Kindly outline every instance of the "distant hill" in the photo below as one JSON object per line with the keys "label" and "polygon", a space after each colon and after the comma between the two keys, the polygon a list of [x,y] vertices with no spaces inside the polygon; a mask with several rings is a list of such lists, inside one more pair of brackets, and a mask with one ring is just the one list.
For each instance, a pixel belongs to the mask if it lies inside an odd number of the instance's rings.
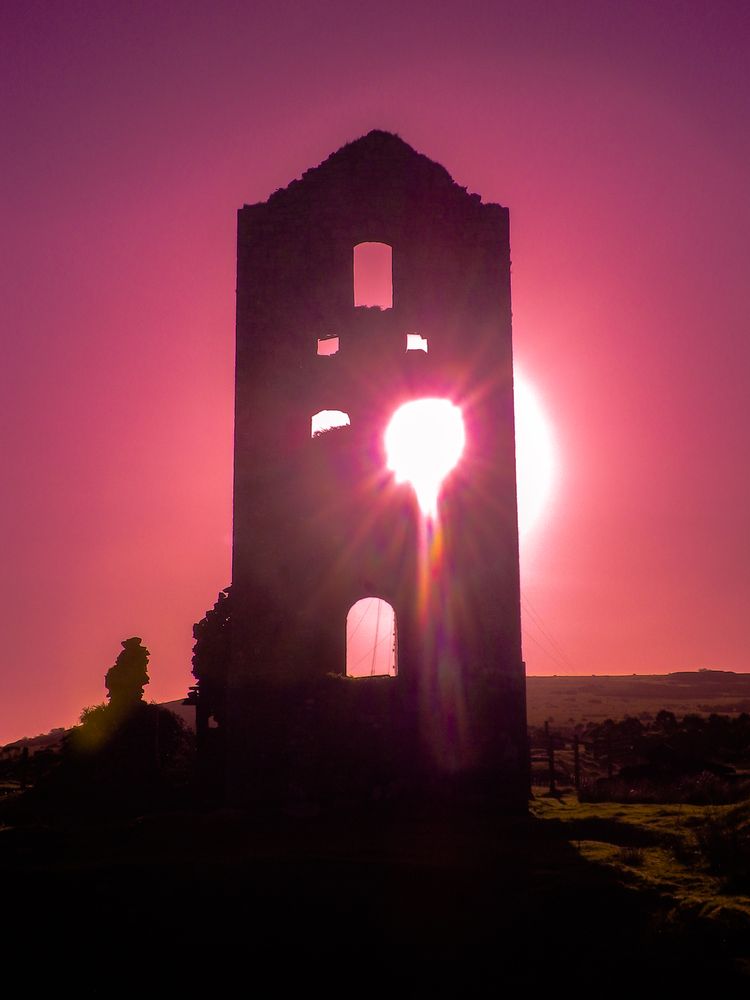
{"label": "distant hill", "polygon": [[[28,748],[29,754],[33,755],[42,750],[59,748],[65,735],[70,729],[60,727],[52,730],[48,733],[30,737],[25,737],[0,747],[0,755],[6,758],[11,757],[22,752],[24,748]],[[179,717],[190,729],[195,730],[195,707],[183,705],[181,699],[160,704],[161,706]]]}
{"label": "distant hill", "polygon": [[181,699],[160,704],[162,707],[172,712],[180,718],[190,729],[195,730],[196,725],[195,720],[195,707],[190,705],[184,705]]}
{"label": "distant hill", "polygon": [[[706,669],[695,671],[681,671],[662,675],[601,676],[527,676],[527,708],[529,725],[540,725],[547,719],[559,726],[601,721],[609,717],[617,719],[631,714],[646,719],[664,708],[680,716],[691,713],[703,714],[737,714],[750,711],[750,673]],[[60,728],[38,736],[21,739],[0,748],[0,752],[6,756],[20,752],[25,745],[33,753],[59,745],[66,731]],[[161,704],[185,722],[191,729],[195,729],[195,709],[178,699]]]}
{"label": "distant hill", "polygon": [[46,749],[56,749],[61,743],[65,733],[69,731],[62,727],[52,729],[49,733],[39,735],[32,737],[25,737],[0,747],[0,753],[10,756],[14,753],[20,753],[24,748],[28,748],[30,755]]}
{"label": "distant hill", "polygon": [[541,725],[546,719],[560,725],[603,720],[609,717],[616,719],[629,715],[646,719],[664,708],[680,716],[691,713],[702,714],[737,714],[750,711],[750,673],[715,670],[673,672],[665,675],[527,677],[527,706],[529,725]]}

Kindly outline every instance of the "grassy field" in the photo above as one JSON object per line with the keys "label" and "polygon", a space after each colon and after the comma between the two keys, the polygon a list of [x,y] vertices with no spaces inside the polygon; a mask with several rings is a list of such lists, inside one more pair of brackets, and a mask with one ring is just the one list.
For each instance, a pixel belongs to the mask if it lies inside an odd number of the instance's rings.
{"label": "grassy field", "polygon": [[531,812],[537,819],[562,825],[576,849],[586,859],[612,868],[623,883],[641,889],[656,890],[681,911],[726,917],[738,925],[744,925],[750,938],[750,801],[728,806],[709,806],[599,803],[579,803],[574,794],[567,794],[559,797],[539,796],[532,801]]}

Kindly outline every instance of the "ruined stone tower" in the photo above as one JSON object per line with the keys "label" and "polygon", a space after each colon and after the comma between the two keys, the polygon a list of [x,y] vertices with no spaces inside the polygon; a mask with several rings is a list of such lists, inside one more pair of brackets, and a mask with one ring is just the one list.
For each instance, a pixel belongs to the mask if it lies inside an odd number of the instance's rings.
{"label": "ruined stone tower", "polygon": [[[445,170],[390,133],[374,131],[344,147],[264,202],[239,210],[238,241],[232,648],[228,690],[227,747],[229,799],[236,801],[298,797],[334,802],[360,795],[481,792],[513,807],[525,808],[528,783],[524,675],[521,651],[513,408],[508,210],[456,185]],[[397,485],[387,468],[382,437],[391,415],[404,400],[443,397],[461,407],[466,431],[465,454],[441,490],[438,527],[426,526],[409,484]],[[396,666],[371,677],[347,677],[347,613],[362,598],[383,599],[396,613]],[[386,244],[392,252],[392,308],[357,306],[354,291],[354,249],[372,243]],[[322,411],[339,411],[349,422],[312,437],[311,418]]]}

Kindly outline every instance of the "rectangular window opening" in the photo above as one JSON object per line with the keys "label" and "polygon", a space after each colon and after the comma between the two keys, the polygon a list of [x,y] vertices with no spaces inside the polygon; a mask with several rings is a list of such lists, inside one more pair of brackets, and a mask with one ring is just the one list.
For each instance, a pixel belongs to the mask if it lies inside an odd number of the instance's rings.
{"label": "rectangular window opening", "polygon": [[339,337],[328,337],[326,338],[319,338],[317,341],[317,356],[334,356],[339,350]]}
{"label": "rectangular window opening", "polygon": [[428,353],[428,343],[427,339],[416,333],[407,333],[406,338],[407,342],[406,347],[406,351],[415,351],[419,350]]}
{"label": "rectangular window opening", "polygon": [[393,308],[392,249],[388,244],[373,242],[364,242],[355,246],[353,251],[354,257],[353,267],[354,279],[354,307],[365,306],[385,310]]}

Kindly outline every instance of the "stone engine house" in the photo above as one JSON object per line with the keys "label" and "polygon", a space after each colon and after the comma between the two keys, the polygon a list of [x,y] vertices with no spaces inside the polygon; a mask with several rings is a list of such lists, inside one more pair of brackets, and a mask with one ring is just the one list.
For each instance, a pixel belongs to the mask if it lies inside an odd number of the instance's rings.
{"label": "stone engine house", "polygon": [[[509,211],[459,187],[444,169],[390,133],[374,131],[344,147],[266,201],[239,210],[238,246],[232,622],[226,729],[229,801],[311,799],[327,802],[391,794],[482,794],[523,810],[528,790],[524,665],[521,650],[511,331]],[[409,483],[397,484],[385,465],[384,432],[392,413],[406,400],[445,397],[461,408],[467,436],[462,460],[442,486],[437,526],[427,527]],[[395,663],[377,676],[347,676],[347,615],[360,599],[382,599],[395,616]],[[375,243],[390,257],[390,302],[359,306],[355,284],[357,252]],[[313,435],[313,417],[335,410],[341,426]]]}

